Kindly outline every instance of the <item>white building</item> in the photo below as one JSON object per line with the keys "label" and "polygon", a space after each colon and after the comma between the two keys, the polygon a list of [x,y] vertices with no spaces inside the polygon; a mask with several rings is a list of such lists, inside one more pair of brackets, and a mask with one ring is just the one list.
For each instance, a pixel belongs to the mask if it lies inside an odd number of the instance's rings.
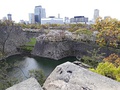
{"label": "white building", "polygon": [[34,24],[35,22],[35,20],[34,13],[29,13],[29,22],[30,24]]}
{"label": "white building", "polygon": [[64,24],[63,19],[64,18],[41,18],[41,24]]}
{"label": "white building", "polygon": [[94,11],[94,22],[99,16],[99,11],[100,10],[96,9]]}
{"label": "white building", "polygon": [[7,20],[7,17],[3,17],[2,21],[3,21]]}
{"label": "white building", "polygon": [[64,19],[64,23],[68,24],[69,22],[70,24],[70,20],[69,17],[65,17]]}

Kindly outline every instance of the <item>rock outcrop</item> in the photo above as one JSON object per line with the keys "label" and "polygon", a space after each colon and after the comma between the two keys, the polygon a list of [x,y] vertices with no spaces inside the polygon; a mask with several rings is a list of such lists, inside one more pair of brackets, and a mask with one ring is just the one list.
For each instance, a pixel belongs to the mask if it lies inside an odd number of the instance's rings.
{"label": "rock outcrop", "polygon": [[37,81],[36,79],[32,78],[29,79],[24,81],[11,87],[5,90],[43,90],[40,85]]}
{"label": "rock outcrop", "polygon": [[57,66],[47,79],[44,84],[43,87],[44,90],[120,90],[120,83],[104,76],[98,74],[90,71],[79,66],[69,62],[67,62],[61,65]]}

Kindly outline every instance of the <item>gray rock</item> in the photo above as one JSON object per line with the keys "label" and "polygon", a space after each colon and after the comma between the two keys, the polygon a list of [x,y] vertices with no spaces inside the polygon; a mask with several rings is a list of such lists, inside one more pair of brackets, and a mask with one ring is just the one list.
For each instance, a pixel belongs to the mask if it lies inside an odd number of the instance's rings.
{"label": "gray rock", "polygon": [[18,26],[1,26],[0,29],[0,51],[3,52],[3,50],[7,57],[9,55],[18,53],[17,47],[18,49],[18,47],[26,44],[27,41],[28,43],[28,39],[26,37],[25,32],[23,32],[22,28]]}
{"label": "gray rock", "polygon": [[39,84],[36,79],[32,78],[30,78],[22,82],[11,87],[5,90],[43,90]]}
{"label": "gray rock", "polygon": [[56,67],[55,69],[50,75],[45,82],[43,86],[43,89],[46,90],[120,90],[120,83],[116,81],[106,77],[90,71],[79,66],[69,62],[67,62],[63,64]]}

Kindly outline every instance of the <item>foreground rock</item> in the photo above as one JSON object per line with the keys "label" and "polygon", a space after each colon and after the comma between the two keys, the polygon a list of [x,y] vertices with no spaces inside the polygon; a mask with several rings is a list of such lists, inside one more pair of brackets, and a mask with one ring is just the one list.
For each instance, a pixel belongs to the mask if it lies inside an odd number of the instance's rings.
{"label": "foreground rock", "polygon": [[120,83],[104,76],[98,74],[90,71],[88,69],[82,68],[82,67],[69,62],[67,62],[63,64],[56,67],[55,69],[50,75],[45,82],[43,86],[43,89],[41,87],[37,81],[33,78],[31,78],[22,82],[11,87],[5,90],[119,90],[120,90]]}
{"label": "foreground rock", "polygon": [[43,90],[39,84],[36,79],[32,78],[29,79],[24,81],[11,87],[5,90]]}
{"label": "foreground rock", "polygon": [[103,76],[96,73],[94,73],[88,70],[76,65],[69,62],[67,62],[63,64],[56,67],[55,69],[50,75],[45,82],[43,86],[43,89],[46,90],[120,90],[120,83],[109,78]]}

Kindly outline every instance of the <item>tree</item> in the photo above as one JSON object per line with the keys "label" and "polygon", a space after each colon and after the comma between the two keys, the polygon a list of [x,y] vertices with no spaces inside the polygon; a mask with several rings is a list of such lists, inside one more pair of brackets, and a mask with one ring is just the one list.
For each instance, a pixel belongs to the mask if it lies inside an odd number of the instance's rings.
{"label": "tree", "polygon": [[[6,31],[1,31],[0,34],[1,32],[0,39],[0,43],[2,47],[2,50],[1,51],[3,56],[5,53],[5,49],[6,43],[9,38],[10,34],[12,30],[12,29],[7,30],[8,28],[9,27],[5,27]],[[5,35],[5,36],[4,37],[4,35]]]}
{"label": "tree", "polygon": [[[13,25],[13,22],[11,22],[11,21],[7,20],[1,23],[0,26],[1,28],[0,28],[0,33],[2,34],[0,35],[0,43],[2,47],[1,53],[2,53],[3,56],[5,54],[5,46],[6,46],[6,43],[10,35],[10,33],[11,33],[12,29],[8,29],[9,26],[12,26]],[[8,27],[7,27],[8,26]]]}
{"label": "tree", "polygon": [[110,18],[103,19],[101,17],[97,18],[97,19],[94,25],[94,29],[98,31],[100,33],[98,33],[96,42],[100,45],[102,46],[106,45],[107,46],[112,46],[117,47],[118,46],[118,42],[120,42],[120,21],[116,20],[118,19],[113,19],[109,17]]}
{"label": "tree", "polygon": [[0,90],[4,90],[9,87],[17,83],[19,81],[17,79],[9,76],[9,72],[8,71],[14,66],[12,65],[7,63],[6,61],[2,60],[0,62],[1,66],[0,64]]}
{"label": "tree", "polygon": [[112,54],[107,57],[103,59],[103,61],[112,63],[113,64],[117,67],[120,66],[120,57],[114,53]]}
{"label": "tree", "polygon": [[99,64],[98,63],[102,61],[104,57],[104,53],[98,53],[100,52],[100,48],[96,49],[94,49],[90,51],[87,51],[89,55],[90,56],[86,56],[84,55],[81,59],[81,61],[85,63],[94,67],[95,67]]}
{"label": "tree", "polygon": [[42,70],[40,69],[38,70],[31,70],[29,71],[30,75],[30,77],[32,77],[36,78],[40,85],[42,86],[45,80],[45,76]]}
{"label": "tree", "polygon": [[6,56],[8,53],[12,53],[12,51],[16,51],[16,48],[19,46],[23,45],[27,42],[27,38],[26,38],[25,34],[19,26],[15,26],[12,22],[2,22],[6,25],[0,24],[0,50],[1,56]]}

